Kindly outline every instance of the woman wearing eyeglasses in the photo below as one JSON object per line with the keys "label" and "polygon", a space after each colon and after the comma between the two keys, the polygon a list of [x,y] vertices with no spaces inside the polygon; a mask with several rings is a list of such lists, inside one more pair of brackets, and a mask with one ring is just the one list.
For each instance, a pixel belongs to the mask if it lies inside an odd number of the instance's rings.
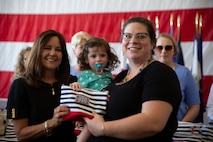
{"label": "woman wearing eyeglasses", "polygon": [[179,109],[177,117],[179,121],[192,122],[194,121],[197,116],[199,112],[200,106],[200,101],[198,89],[196,85],[195,81],[189,69],[185,67],[174,62],[173,58],[178,52],[178,47],[177,43],[172,36],[166,33],[161,33],[157,39],[156,46],[154,49],[155,54],[158,60],[172,68],[176,73],[178,77],[180,83],[182,95],[182,100]]}
{"label": "woman wearing eyeglasses", "polygon": [[124,55],[129,59],[129,70],[125,70],[118,74],[109,86],[104,89],[109,91],[110,95],[106,114],[104,118],[94,112],[94,118],[92,119],[85,118],[88,128],[92,135],[87,142],[142,142],[140,141],[151,142],[161,141],[164,142],[172,142],[172,137],[177,127],[177,120],[176,116],[181,99],[181,93],[178,79],[174,71],[169,67],[159,62],[152,59],[152,51],[155,46],[156,41],[154,28],[151,22],[145,18],[139,17],[132,17],[124,24],[122,32],[122,48]]}

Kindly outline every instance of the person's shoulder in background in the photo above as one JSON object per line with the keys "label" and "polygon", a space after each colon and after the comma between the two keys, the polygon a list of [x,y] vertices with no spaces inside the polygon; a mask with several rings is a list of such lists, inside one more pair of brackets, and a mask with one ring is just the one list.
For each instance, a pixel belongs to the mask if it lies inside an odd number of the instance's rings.
{"label": "person's shoulder in background", "polygon": [[207,106],[206,107],[207,111],[207,115],[209,123],[213,124],[213,83],[212,83],[209,94],[207,102]]}

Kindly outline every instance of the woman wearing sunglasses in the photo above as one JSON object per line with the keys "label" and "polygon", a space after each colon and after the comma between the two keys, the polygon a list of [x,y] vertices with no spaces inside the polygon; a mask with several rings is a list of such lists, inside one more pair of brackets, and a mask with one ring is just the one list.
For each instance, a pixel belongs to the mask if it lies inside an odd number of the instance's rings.
{"label": "woman wearing sunglasses", "polygon": [[178,47],[177,43],[172,36],[166,33],[161,33],[157,39],[156,46],[154,49],[154,52],[158,60],[163,63],[171,67],[176,73],[178,77],[180,83],[182,95],[182,98],[177,117],[179,121],[193,122],[197,116],[199,112],[200,106],[200,100],[197,86],[196,85],[195,81],[189,69],[185,67],[174,62],[173,58],[178,52]]}

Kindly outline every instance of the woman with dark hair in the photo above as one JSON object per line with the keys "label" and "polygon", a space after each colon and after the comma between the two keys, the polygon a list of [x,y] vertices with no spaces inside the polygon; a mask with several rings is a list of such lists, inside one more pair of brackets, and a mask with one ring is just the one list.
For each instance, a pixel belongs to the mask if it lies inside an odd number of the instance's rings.
{"label": "woman with dark hair", "polygon": [[84,118],[87,124],[89,130],[93,136],[89,137],[89,142],[125,142],[129,141],[134,142],[154,142],[158,141],[165,142],[172,142],[172,138],[177,126],[177,113],[181,99],[180,85],[177,77],[175,73],[171,68],[164,64],[154,60],[152,57],[153,49],[155,46],[156,40],[155,35],[155,31],[151,22],[145,18],[139,17],[131,17],[124,25],[122,35],[122,51],[129,61],[129,70],[125,70],[118,74],[111,84],[104,89],[108,90],[110,95],[106,113],[104,118],[94,112],[94,118],[92,119]]}
{"label": "woman with dark hair", "polygon": [[18,141],[36,141],[40,142],[45,141],[52,141],[59,140],[65,142],[72,142],[76,141],[76,137],[74,133],[74,127],[73,122],[69,121],[64,121],[63,116],[69,114],[69,108],[66,106],[60,106],[60,96],[61,94],[60,89],[62,84],[68,84],[78,80],[76,77],[70,75],[70,67],[68,55],[64,38],[62,34],[53,30],[48,30],[41,33],[36,39],[33,46],[29,57],[27,66],[26,71],[19,79],[14,80],[11,86],[8,97],[7,112],[7,117],[14,120],[13,121]]}

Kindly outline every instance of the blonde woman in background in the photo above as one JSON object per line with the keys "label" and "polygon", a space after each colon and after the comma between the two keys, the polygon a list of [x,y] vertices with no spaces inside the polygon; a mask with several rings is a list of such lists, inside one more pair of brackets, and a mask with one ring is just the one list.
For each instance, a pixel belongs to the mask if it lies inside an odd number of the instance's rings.
{"label": "blonde woman in background", "polygon": [[17,62],[15,66],[15,69],[14,74],[12,78],[12,80],[14,80],[20,77],[25,71],[27,63],[27,60],[29,56],[31,49],[31,47],[27,47],[23,49],[22,49],[19,54],[18,57]]}
{"label": "blonde woman in background", "polygon": [[[11,81],[13,81],[21,77],[25,71],[26,70],[27,62],[31,49],[31,47],[28,47],[24,48],[19,52],[16,65],[15,66],[14,74],[13,75],[11,79]],[[12,120],[13,119],[8,119],[8,122],[6,130],[5,136],[3,140],[2,137],[0,137],[0,142],[1,140],[10,141],[14,141],[14,142],[18,141],[16,137],[14,126]]]}
{"label": "blonde woman in background", "polygon": [[176,63],[173,61],[173,57],[178,54],[178,47],[177,43],[172,36],[166,33],[161,33],[157,39],[156,46],[154,49],[155,54],[158,60],[172,68],[176,73],[178,77],[180,84],[181,88],[182,100],[180,105],[179,108],[177,117],[179,121],[192,122],[193,122],[199,113],[200,107],[200,101],[198,89],[196,85],[195,81],[189,69],[181,65]]}
{"label": "blonde woman in background", "polygon": [[[78,58],[80,53],[82,53],[83,49],[82,49],[84,44],[91,38],[91,35],[86,32],[80,31],[81,32],[77,32],[76,35],[75,33],[71,39],[71,44],[73,52],[76,57],[77,58]],[[70,70],[70,74],[78,77],[81,71],[80,67],[78,63],[77,63],[73,65],[72,65]]]}

